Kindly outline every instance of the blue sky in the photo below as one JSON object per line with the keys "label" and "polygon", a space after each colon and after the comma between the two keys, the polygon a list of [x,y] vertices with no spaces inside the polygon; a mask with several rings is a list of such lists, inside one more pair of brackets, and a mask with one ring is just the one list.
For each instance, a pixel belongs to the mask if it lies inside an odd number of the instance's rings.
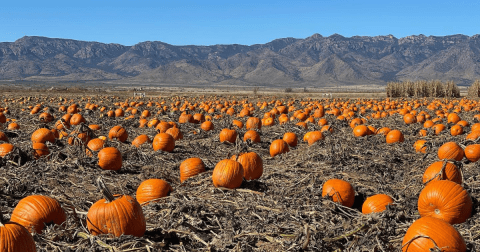
{"label": "blue sky", "polygon": [[242,44],[246,45],[266,43],[274,39],[287,37],[304,38],[317,33],[327,36],[337,33],[347,37],[358,35],[374,36],[391,34],[399,38],[404,36],[421,34],[438,36],[458,34],[472,35],[480,33],[480,1],[393,1],[341,0],[253,1],[249,0],[237,1],[187,1],[183,0],[165,1],[86,0],[82,1],[16,1],[3,1],[0,10],[0,42],[12,42],[24,36],[42,36],[131,45],[145,41],[160,41],[175,45]]}

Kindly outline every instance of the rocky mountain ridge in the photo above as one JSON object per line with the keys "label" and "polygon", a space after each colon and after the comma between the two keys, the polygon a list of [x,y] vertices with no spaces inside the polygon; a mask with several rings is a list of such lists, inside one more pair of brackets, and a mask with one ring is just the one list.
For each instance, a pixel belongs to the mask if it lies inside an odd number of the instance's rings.
{"label": "rocky mountain ridge", "polygon": [[23,37],[14,42],[0,42],[0,80],[81,81],[111,81],[148,84],[231,85],[296,86],[328,86],[342,84],[383,84],[389,81],[404,80],[438,79],[443,81],[452,80],[459,84],[469,84],[480,77],[480,35],[468,36],[464,35],[438,36],[409,36],[398,39],[391,35],[370,37],[366,36],[343,37],[337,34],[325,37],[317,33],[304,39],[287,38],[277,39],[265,44],[257,44],[249,46],[236,44],[224,45],[198,46],[194,45],[176,46],[157,41],[149,41],[130,46],[73,40],[41,37]]}

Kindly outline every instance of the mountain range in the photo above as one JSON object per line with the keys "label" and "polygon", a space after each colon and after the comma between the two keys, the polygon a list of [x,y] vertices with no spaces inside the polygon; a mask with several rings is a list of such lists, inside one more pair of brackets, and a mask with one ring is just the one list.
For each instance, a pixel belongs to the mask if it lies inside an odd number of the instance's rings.
{"label": "mountain range", "polygon": [[132,46],[33,36],[25,36],[13,42],[0,42],[0,80],[51,81],[103,81],[138,84],[195,85],[284,86],[322,86],[368,84],[384,84],[389,81],[435,79],[444,81],[452,80],[461,85],[467,85],[480,78],[480,35],[468,36],[464,35],[432,36],[417,35],[398,38],[391,35],[383,36],[360,36],[346,37],[336,34],[326,37],[317,33],[304,39],[290,38],[277,39],[265,44],[245,45],[236,44],[203,46],[193,45],[178,46],[156,41],[141,42]]}

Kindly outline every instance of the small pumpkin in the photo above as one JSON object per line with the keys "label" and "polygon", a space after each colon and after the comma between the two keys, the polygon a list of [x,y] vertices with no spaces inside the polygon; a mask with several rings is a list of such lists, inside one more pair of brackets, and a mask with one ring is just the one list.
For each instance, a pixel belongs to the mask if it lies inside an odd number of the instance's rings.
{"label": "small pumpkin", "polygon": [[244,170],[241,164],[234,160],[228,159],[224,159],[219,162],[215,167],[212,176],[212,180],[215,187],[223,187],[232,189],[237,188],[241,185],[243,180]]}
{"label": "small pumpkin", "polygon": [[93,155],[92,151],[96,151],[95,152],[99,151],[104,148],[105,142],[104,140],[99,138],[96,138],[89,141],[88,141],[86,150],[86,154],[91,157]]}
{"label": "small pumpkin", "polygon": [[367,126],[362,124],[360,125],[358,125],[353,128],[353,133],[355,137],[363,137],[369,135],[369,130]]}
{"label": "small pumpkin", "polygon": [[73,114],[70,119],[70,125],[79,125],[81,123],[85,123],[86,121],[84,117],[80,114]]}
{"label": "small pumpkin", "polygon": [[184,160],[180,165],[180,180],[182,184],[186,179],[195,176],[203,172],[205,172],[205,166],[203,162],[200,158],[195,157]]}
{"label": "small pumpkin", "polygon": [[173,128],[169,128],[165,133],[169,134],[173,137],[175,141],[183,139],[183,135],[179,128],[175,127],[171,127]]}
{"label": "small pumpkin", "polygon": [[164,180],[160,179],[147,179],[142,182],[139,186],[136,191],[136,198],[139,204],[143,205],[146,204],[157,201],[161,198],[169,195],[173,190],[169,183]]}
{"label": "small pumpkin", "polygon": [[298,138],[296,134],[292,132],[286,132],[283,137],[283,140],[291,147],[296,147],[298,143]]}
{"label": "small pumpkin", "polygon": [[272,142],[270,146],[270,153],[271,157],[274,157],[281,154],[289,152],[289,145],[282,139],[277,139]]}
{"label": "small pumpkin", "polygon": [[102,234],[110,234],[116,237],[123,235],[132,235],[138,237],[142,237],[146,230],[146,223],[142,208],[138,202],[133,197],[126,195],[113,195],[99,178],[97,180],[97,184],[106,198],[94,203],[89,209],[87,215],[87,227],[90,233],[95,236]]}
{"label": "small pumpkin", "polygon": [[118,126],[115,126],[110,130],[108,135],[109,139],[116,139],[120,141],[120,142],[124,142],[127,140],[128,136],[128,132],[122,126],[116,125]]}
{"label": "small pumpkin", "polygon": [[465,252],[467,248],[464,240],[458,231],[450,224],[440,219],[426,216],[415,221],[407,230],[402,242],[402,252],[438,251]]}
{"label": "small pumpkin", "polygon": [[254,130],[248,130],[244,135],[243,140],[246,141],[247,141],[249,138],[251,142],[260,143],[261,141],[260,136],[258,132]]}
{"label": "small pumpkin", "polygon": [[64,211],[58,201],[48,196],[40,195],[31,195],[26,197],[19,201],[17,205],[13,211],[10,221],[15,222],[23,226],[28,230],[32,232],[41,233],[44,228],[46,223],[54,223],[58,225],[63,224],[66,220],[66,215]]}
{"label": "small pumpkin", "polygon": [[246,122],[246,128],[247,130],[254,129],[261,129],[262,124],[260,119],[257,117],[249,117]]}
{"label": "small pumpkin", "polygon": [[387,144],[390,144],[398,142],[404,142],[404,137],[402,132],[398,130],[392,130],[387,134],[386,139]]}
{"label": "small pumpkin", "polygon": [[413,147],[414,147],[416,152],[418,153],[418,152],[422,153],[426,153],[428,145],[427,147],[427,141],[422,139],[419,139],[421,140],[417,140],[414,144]]}
{"label": "small pumpkin", "polygon": [[308,132],[304,137],[304,141],[305,139],[308,143],[308,145],[311,145],[320,140],[323,140],[324,138],[324,137],[321,131],[310,131],[312,132]]}
{"label": "small pumpkin", "polygon": [[323,184],[322,191],[322,197],[330,196],[334,202],[337,202],[347,207],[352,207],[354,203],[355,197],[355,192],[352,186],[349,182],[339,179],[330,179]]}
{"label": "small pumpkin", "polygon": [[367,198],[364,202],[362,206],[362,213],[365,214],[375,213],[385,211],[387,205],[394,203],[394,200],[389,196],[385,194],[377,194]]}
{"label": "small pumpkin", "polygon": [[98,164],[102,169],[107,170],[119,170],[122,166],[122,157],[120,152],[117,148],[113,147],[108,147],[101,149],[98,153]]}
{"label": "small pumpkin", "polygon": [[15,147],[13,147],[15,146],[9,143],[2,143],[4,144],[0,144],[0,157],[4,158],[6,155],[13,151]]}
{"label": "small pumpkin", "polygon": [[443,220],[451,224],[457,224],[465,222],[471,215],[472,207],[472,201],[467,191],[460,185],[454,182],[447,180],[439,180],[435,181],[432,181],[426,185],[424,189],[421,192],[418,199],[418,209],[419,213],[422,217],[427,216],[438,218]]}
{"label": "small pumpkin", "polygon": [[214,129],[214,124],[210,121],[206,121],[204,122],[200,125],[200,128],[205,131],[210,131]]}
{"label": "small pumpkin", "polygon": [[146,144],[150,144],[152,142],[148,136],[144,134],[142,134],[138,136],[132,141],[132,145],[138,148],[140,148],[141,145]]}

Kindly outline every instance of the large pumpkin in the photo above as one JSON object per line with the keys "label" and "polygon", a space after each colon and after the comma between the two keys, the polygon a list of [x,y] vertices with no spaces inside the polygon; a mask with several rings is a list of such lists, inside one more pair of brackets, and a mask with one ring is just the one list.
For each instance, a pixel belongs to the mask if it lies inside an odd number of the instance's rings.
{"label": "large pumpkin", "polygon": [[333,201],[341,204],[348,207],[352,207],[354,203],[355,197],[355,192],[353,188],[349,182],[339,179],[330,179],[323,184],[322,191],[322,198],[327,196],[331,197]]}
{"label": "large pumpkin", "polygon": [[451,224],[456,224],[465,222],[471,215],[472,207],[472,201],[467,191],[460,185],[454,182],[447,180],[431,181],[421,192],[418,199],[418,209],[419,213],[422,217],[427,216],[438,218],[443,220]]}
{"label": "large pumpkin", "polygon": [[184,160],[180,165],[180,180],[182,183],[187,179],[191,177],[195,176],[203,172],[205,172],[205,166],[203,162],[200,158],[195,157]]}
{"label": "large pumpkin", "polygon": [[298,138],[296,134],[292,132],[286,132],[283,137],[283,139],[289,146],[293,147],[297,146],[298,142]]}
{"label": "large pumpkin", "polygon": [[10,221],[20,224],[30,231],[34,231],[40,234],[45,227],[45,223],[54,223],[59,225],[66,221],[66,215],[64,211],[58,202],[58,201],[48,196],[40,195],[32,195],[26,197],[19,201],[19,202],[13,211]]}
{"label": "large pumpkin", "polygon": [[105,198],[98,201],[91,206],[87,214],[87,227],[91,235],[110,234],[116,237],[123,235],[131,235],[139,237],[143,236],[146,230],[146,221],[141,207],[137,200],[130,196],[126,195],[112,195],[102,182],[97,181],[105,197]]}
{"label": "large pumpkin", "polygon": [[453,142],[448,142],[444,144],[438,149],[438,158],[442,160],[445,159],[450,159],[458,161],[462,160],[464,156],[464,151],[457,143]]}
{"label": "large pumpkin", "polygon": [[472,144],[465,147],[464,154],[465,156],[469,161],[474,162],[478,161],[480,158],[480,144]]}
{"label": "large pumpkin", "polygon": [[451,225],[443,220],[431,217],[422,217],[414,222],[407,230],[402,243],[402,252],[442,251],[447,252],[466,252],[466,245],[464,240],[458,231]]}
{"label": "large pumpkin", "polygon": [[118,170],[121,168],[122,164],[122,157],[120,152],[117,148],[113,147],[108,147],[101,149],[98,153],[98,164],[102,169],[107,170]]}
{"label": "large pumpkin", "polygon": [[154,202],[159,200],[160,198],[165,197],[173,190],[169,183],[164,180],[160,179],[149,179],[142,182],[137,189],[136,193],[136,197],[137,201],[141,204]]}
{"label": "large pumpkin", "polygon": [[0,251],[5,252],[36,252],[36,246],[32,236],[26,228],[19,224],[15,222],[6,222],[3,218],[3,214],[0,210]]}
{"label": "large pumpkin", "polygon": [[244,170],[241,164],[237,161],[228,159],[224,159],[219,162],[215,167],[212,176],[212,180],[215,187],[223,187],[232,189],[240,186],[243,180]]}
{"label": "large pumpkin", "polygon": [[398,130],[391,130],[386,136],[386,142],[389,144],[399,142],[404,142],[404,137],[402,132]]}
{"label": "large pumpkin", "polygon": [[263,173],[263,162],[262,158],[256,153],[254,152],[250,152],[248,153],[240,154],[238,157],[235,155],[230,159],[235,160],[242,164],[242,165],[244,172],[244,178],[247,180],[252,180],[260,178]]}

